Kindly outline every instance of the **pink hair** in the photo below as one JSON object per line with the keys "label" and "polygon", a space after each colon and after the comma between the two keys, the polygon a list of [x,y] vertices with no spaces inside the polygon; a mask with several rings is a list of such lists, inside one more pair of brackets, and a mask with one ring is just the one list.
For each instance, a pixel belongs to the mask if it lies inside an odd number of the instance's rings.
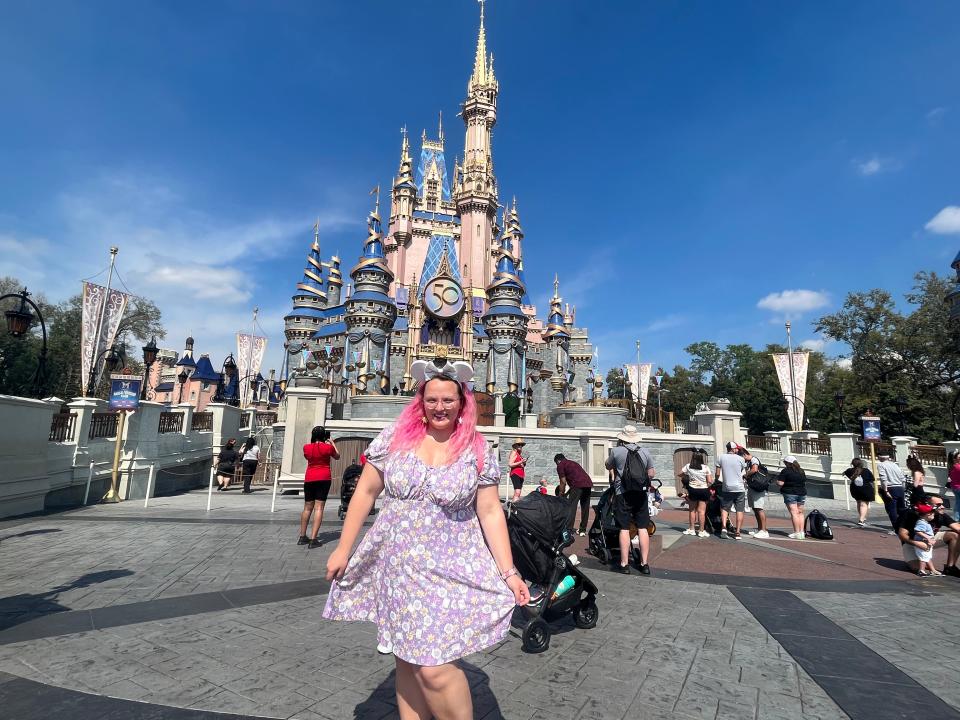
{"label": "pink hair", "polygon": [[[461,399],[461,408],[455,429],[450,438],[448,448],[447,461],[460,456],[469,448],[473,449],[477,462],[478,471],[482,471],[486,453],[486,441],[481,433],[476,430],[477,414],[477,407],[472,391],[464,384],[458,383]],[[423,383],[412,400],[403,410],[397,420],[390,450],[400,452],[415,450],[426,435],[427,427],[423,420],[426,416],[423,399],[426,382]]]}

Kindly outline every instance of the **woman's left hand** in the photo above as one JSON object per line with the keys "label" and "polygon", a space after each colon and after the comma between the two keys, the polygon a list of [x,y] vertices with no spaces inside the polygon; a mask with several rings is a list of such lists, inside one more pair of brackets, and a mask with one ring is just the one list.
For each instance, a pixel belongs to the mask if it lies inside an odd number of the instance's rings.
{"label": "woman's left hand", "polygon": [[517,606],[524,606],[528,604],[530,599],[529,588],[519,575],[515,574],[506,579],[507,587],[513,592]]}

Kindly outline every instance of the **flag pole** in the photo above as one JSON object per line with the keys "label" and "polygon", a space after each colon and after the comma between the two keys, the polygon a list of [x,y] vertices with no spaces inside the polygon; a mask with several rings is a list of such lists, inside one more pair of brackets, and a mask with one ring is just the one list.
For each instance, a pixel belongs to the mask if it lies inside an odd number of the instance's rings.
{"label": "flag pole", "polygon": [[109,270],[104,300],[98,317],[97,328],[91,351],[91,362],[89,378],[84,378],[83,393],[83,397],[86,397],[93,392],[97,375],[96,370],[97,358],[99,351],[99,346],[102,333],[102,326],[105,318],[115,264],[115,259],[118,252],[118,247],[112,245],[109,250],[110,256],[110,261]]}

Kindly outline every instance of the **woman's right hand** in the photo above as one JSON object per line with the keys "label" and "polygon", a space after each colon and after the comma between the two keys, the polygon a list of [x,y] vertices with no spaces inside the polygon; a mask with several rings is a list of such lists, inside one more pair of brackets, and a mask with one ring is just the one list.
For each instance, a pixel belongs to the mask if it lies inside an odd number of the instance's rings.
{"label": "woman's right hand", "polygon": [[343,576],[349,561],[348,552],[338,547],[328,558],[327,565],[326,580],[330,581],[334,579],[340,580]]}

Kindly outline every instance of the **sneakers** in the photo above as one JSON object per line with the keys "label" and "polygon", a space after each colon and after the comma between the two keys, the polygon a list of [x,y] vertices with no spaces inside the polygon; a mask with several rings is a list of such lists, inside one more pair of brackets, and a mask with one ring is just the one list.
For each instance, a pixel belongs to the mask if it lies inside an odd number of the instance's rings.
{"label": "sneakers", "polygon": [[692,536],[696,535],[696,531],[690,528],[684,530],[682,534],[685,535]]}
{"label": "sneakers", "polygon": [[804,540],[805,536],[804,532],[797,532],[793,533],[790,533],[788,536],[789,538],[797,540]]}
{"label": "sneakers", "polygon": [[857,524],[858,527],[862,528],[866,526],[866,522],[864,521],[858,521]]}
{"label": "sneakers", "polygon": [[319,547],[324,543],[317,538],[313,538],[310,542],[309,540],[308,549],[314,549]]}
{"label": "sneakers", "polygon": [[729,538],[729,534],[726,528],[722,528],[720,532],[720,537],[724,539],[728,539]]}
{"label": "sneakers", "polygon": [[760,530],[755,532],[751,533],[755,539],[767,539],[770,537],[768,532],[764,530]]}
{"label": "sneakers", "polygon": [[391,644],[387,643],[378,643],[377,648],[376,647],[378,653],[384,655],[389,655],[393,653],[393,649]]}
{"label": "sneakers", "polygon": [[300,536],[297,542],[298,545],[305,545],[309,543],[310,541],[309,537],[305,535],[301,535],[303,536]]}
{"label": "sneakers", "polygon": [[738,530],[736,533],[735,531],[734,538],[736,540],[741,540],[741,534]]}
{"label": "sneakers", "polygon": [[705,538],[711,536],[708,532],[704,530],[700,530],[697,534],[699,538]]}
{"label": "sneakers", "polygon": [[615,566],[615,571],[626,575],[630,575],[630,570],[629,565],[619,565],[619,564]]}
{"label": "sneakers", "polygon": [[932,574],[924,570],[918,570],[916,574],[920,577],[924,578],[932,576],[930,575]]}
{"label": "sneakers", "polygon": [[960,569],[958,569],[956,565],[949,566],[945,565],[943,569],[943,574],[946,575],[956,577],[960,577]]}
{"label": "sneakers", "polygon": [[576,534],[581,537],[582,537],[586,536],[586,532],[582,530],[581,530]]}
{"label": "sneakers", "polygon": [[650,567],[648,563],[640,565],[638,569],[641,574],[649,576],[651,573]]}
{"label": "sneakers", "polygon": [[750,536],[754,536],[759,531],[757,530],[751,530],[746,533]]}

